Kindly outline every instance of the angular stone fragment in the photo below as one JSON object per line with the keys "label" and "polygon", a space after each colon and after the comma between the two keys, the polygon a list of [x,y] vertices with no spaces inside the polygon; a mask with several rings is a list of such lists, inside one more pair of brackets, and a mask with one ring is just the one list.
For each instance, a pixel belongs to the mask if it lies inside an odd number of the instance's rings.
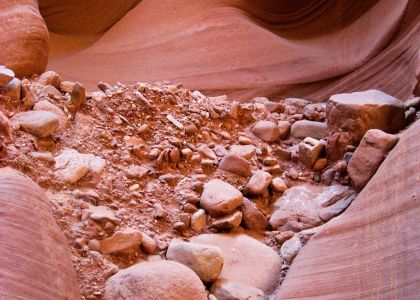
{"label": "angular stone fragment", "polygon": [[173,240],[169,245],[166,255],[167,259],[180,263],[188,267],[196,273],[204,283],[210,283],[215,281],[219,277],[223,267],[224,259],[221,250],[215,246],[185,242],[178,240]]}
{"label": "angular stone fragment", "polygon": [[319,141],[313,138],[309,137],[308,137],[303,140],[303,141],[299,143],[299,160],[305,165],[310,168],[314,167],[313,166],[320,156],[324,148],[324,145]]}
{"label": "angular stone fragment", "polygon": [[311,137],[315,139],[321,139],[325,137],[326,135],[326,124],[322,122],[318,122],[306,120],[299,120],[301,121],[297,121],[292,125],[291,130],[291,136],[296,138],[303,139],[307,137]]}
{"label": "angular stone fragment", "polygon": [[330,159],[335,160],[342,159],[346,145],[353,145],[357,146],[368,129],[379,129],[388,133],[396,133],[405,127],[405,123],[404,104],[399,100],[378,90],[370,90],[366,91],[334,95],[328,100],[326,113],[328,137],[328,154]]}
{"label": "angular stone fragment", "polygon": [[285,182],[284,182],[282,178],[278,177],[276,177],[272,179],[271,185],[274,191],[279,192],[283,192],[287,190],[288,188],[288,187]]}
{"label": "angular stone fragment", "polygon": [[62,80],[59,74],[53,71],[47,71],[43,73],[42,73],[38,80],[38,82],[44,85],[51,85],[58,89],[60,88],[60,85]]}
{"label": "angular stone fragment", "polygon": [[44,111],[29,111],[16,114],[11,120],[12,124],[22,130],[26,131],[35,136],[39,138],[45,138],[51,136],[55,132],[59,125],[59,121],[58,117],[54,114],[50,112]]}
{"label": "angular stone fragment", "polygon": [[191,215],[191,229],[192,229],[197,232],[199,232],[205,229],[207,225],[207,216],[204,210],[203,209],[199,209]]}
{"label": "angular stone fragment", "polygon": [[262,230],[268,227],[268,222],[266,218],[256,206],[251,201],[246,198],[245,197],[243,203],[241,206],[242,218],[242,222],[245,226],[247,228],[251,230]]}
{"label": "angular stone fragment", "polygon": [[[327,207],[329,207],[340,201],[343,201],[335,207],[330,207],[330,212],[339,210],[338,207],[343,203],[347,203],[339,213],[347,207],[354,198],[354,191],[346,186],[337,185],[326,187],[305,184],[288,189],[273,205],[274,209],[269,221],[271,227],[278,230],[288,230],[296,232],[306,229],[315,227],[325,222],[320,216],[320,211]],[[326,210],[321,214],[325,217]]]}
{"label": "angular stone fragment", "polygon": [[55,159],[55,172],[58,177],[62,180],[67,183],[75,183],[78,181],[90,171],[95,179],[93,180],[98,180],[103,174],[106,162],[101,158],[91,154],[84,154],[80,153],[73,149],[64,149]]}
{"label": "angular stone fragment", "polygon": [[300,237],[295,236],[290,239],[284,242],[281,247],[280,252],[282,256],[288,264],[290,264],[296,256],[301,249],[302,248],[302,244],[299,238]]}
{"label": "angular stone fragment", "polygon": [[235,212],[229,215],[221,217],[217,219],[213,220],[213,221],[211,226],[218,229],[223,229],[227,230],[228,229],[232,229],[239,226],[242,220],[242,213],[239,211],[235,211]]}
{"label": "angular stone fragment", "polygon": [[200,202],[200,206],[206,210],[210,215],[214,216],[218,216],[230,213],[243,203],[243,196],[241,192],[231,185],[219,179],[212,179],[204,185],[204,189],[201,195]]}
{"label": "angular stone fragment", "polygon": [[3,66],[0,66],[0,89],[4,87],[13,79],[15,75],[13,71],[12,70],[7,68]]}
{"label": "angular stone fragment", "polygon": [[107,254],[112,254],[139,247],[141,243],[142,239],[142,235],[140,231],[133,229],[129,228],[122,231],[118,231],[114,233],[114,235],[101,241],[101,249],[102,253]]}
{"label": "angular stone fragment", "polygon": [[12,104],[12,105],[16,106],[18,105],[21,98],[21,82],[18,78],[14,78],[2,88],[2,90],[0,86],[1,94],[8,97],[9,97]]}
{"label": "angular stone fragment", "polygon": [[214,282],[210,290],[218,300],[264,300],[264,292],[257,288],[238,282],[232,282],[225,280],[218,280]]}
{"label": "angular stone fragment", "polygon": [[398,136],[389,134],[377,129],[372,129],[367,131],[362,140],[359,146],[354,153],[348,165],[347,171],[352,181],[355,188],[360,191],[367,183],[376,172],[388,152],[395,146],[399,139]]}
{"label": "angular stone fragment", "polygon": [[252,133],[257,137],[263,141],[268,142],[273,142],[279,139],[280,135],[280,131],[278,127],[275,123],[268,121],[258,121],[252,128]]}
{"label": "angular stone fragment", "polygon": [[238,156],[243,158],[247,160],[251,159],[255,154],[256,152],[256,147],[252,145],[232,145],[228,153],[230,155]]}
{"label": "angular stone fragment", "polygon": [[272,178],[271,174],[261,170],[257,170],[252,176],[248,182],[244,189],[244,194],[246,195],[257,196],[267,195],[268,193],[268,187],[270,183]]}
{"label": "angular stone fragment", "polygon": [[220,161],[219,166],[219,168],[225,171],[244,177],[249,177],[251,174],[251,167],[249,161],[248,161],[241,157],[234,155],[227,155]]}

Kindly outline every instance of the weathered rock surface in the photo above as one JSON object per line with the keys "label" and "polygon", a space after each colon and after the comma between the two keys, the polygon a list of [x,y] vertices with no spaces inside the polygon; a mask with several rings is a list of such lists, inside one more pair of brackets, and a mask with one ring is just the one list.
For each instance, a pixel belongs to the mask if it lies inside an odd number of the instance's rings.
{"label": "weathered rock surface", "polygon": [[241,224],[242,218],[242,212],[238,211],[236,211],[231,214],[215,219],[212,223],[212,227],[219,229],[226,229],[224,230],[232,229],[239,226]]}
{"label": "weathered rock surface", "polygon": [[329,158],[333,160],[341,159],[345,151],[347,145],[358,145],[366,131],[370,129],[379,129],[388,133],[396,133],[405,127],[404,105],[401,101],[378,90],[369,90],[367,91],[344,94],[332,95],[327,104],[327,114],[328,150]]}
{"label": "weathered rock surface", "polygon": [[3,66],[0,66],[0,89],[4,88],[14,77],[15,75],[13,71]]}
{"label": "weathered rock surface", "polygon": [[261,170],[257,170],[252,176],[248,182],[244,189],[244,194],[247,195],[256,196],[267,195],[268,193],[268,186],[270,185],[272,177],[269,173]]}
{"label": "weathered rock surface", "polygon": [[29,111],[16,114],[11,120],[12,124],[22,130],[26,131],[39,138],[45,138],[51,136],[59,126],[59,121],[58,117],[54,114],[50,112],[44,111]]}
{"label": "weathered rock surface", "polygon": [[101,249],[102,253],[107,254],[112,254],[136,248],[140,246],[142,239],[142,235],[140,231],[133,229],[129,228],[124,230],[115,232],[114,235],[101,241]]}
{"label": "weathered rock surface", "polygon": [[274,123],[270,121],[258,121],[252,128],[252,133],[257,137],[263,141],[268,142],[273,142],[279,139],[280,137],[280,131],[277,125],[277,124]]}
{"label": "weathered rock surface", "polygon": [[365,133],[359,146],[354,153],[348,165],[347,171],[356,189],[361,190],[375,173],[389,151],[395,146],[399,139],[398,136],[389,134],[377,129],[371,129]]}
{"label": "weathered rock surface", "polygon": [[156,261],[140,263],[132,266],[119,272],[108,279],[105,286],[105,292],[104,299],[108,300],[121,299],[180,299],[207,300],[205,289],[199,277],[189,268],[179,263],[171,261]]}
{"label": "weathered rock surface", "polygon": [[219,179],[212,179],[204,185],[204,189],[201,195],[200,202],[200,206],[206,210],[210,215],[214,216],[218,216],[232,212],[236,208],[241,205],[243,200],[243,196],[241,192],[231,185]]}
{"label": "weathered rock surface", "polygon": [[318,122],[306,120],[302,120],[300,121],[296,121],[291,127],[291,136],[297,138],[303,139],[307,137],[311,137],[315,139],[321,139],[325,137],[326,135],[326,124],[322,122]]}
{"label": "weathered rock surface", "polygon": [[75,150],[71,149],[64,149],[59,155],[55,157],[55,172],[58,177],[62,180],[67,183],[75,183],[78,181],[90,171],[95,181],[99,180],[102,175],[103,175],[106,163],[103,159],[94,155],[90,154],[84,154],[80,153]]}
{"label": "weathered rock surface", "polygon": [[1,245],[0,250],[1,282],[1,297],[7,299],[17,298],[38,299],[80,299],[79,289],[75,273],[72,266],[71,256],[67,241],[57,224],[52,214],[48,199],[43,191],[32,181],[20,173],[10,168],[1,168],[0,173],[0,201],[2,209],[0,220],[0,237]]}
{"label": "weathered rock surface", "polygon": [[244,234],[203,234],[190,239],[195,243],[213,245],[219,247],[223,253],[224,261],[224,266],[220,278],[228,281],[237,282],[250,286],[255,287],[266,293],[270,293],[276,286],[279,276],[281,266],[279,257],[277,253],[269,247],[258,241]]}
{"label": "weathered rock surface", "polygon": [[224,280],[217,280],[212,286],[210,290],[213,295],[219,300],[264,300],[264,292],[257,288],[250,286],[244,284],[239,282],[231,282]]}
{"label": "weathered rock surface", "polygon": [[224,261],[221,250],[215,246],[200,244],[185,242],[178,240],[173,240],[169,245],[166,255],[167,259],[180,263],[188,267],[196,273],[204,283],[210,283],[215,281],[219,276],[222,270]]}
{"label": "weathered rock surface", "polygon": [[[338,214],[348,206],[354,198],[355,194],[349,187],[338,185],[328,187],[309,185],[300,185],[289,189],[273,204],[274,211],[269,221],[271,227],[276,229],[289,230],[297,232],[301,230],[318,226],[324,222],[320,216],[320,211],[325,208],[330,206],[337,207],[337,212],[334,216]],[[347,206],[338,211],[338,207],[343,207],[345,203]],[[330,214],[334,208],[330,208]],[[323,215],[326,220],[328,218]],[[323,214],[326,214],[325,209]]]}
{"label": "weathered rock surface", "polygon": [[[418,177],[420,165],[419,153],[420,141],[420,123],[418,120],[412,127],[402,134],[398,143],[363,190],[342,215],[326,224],[322,230],[312,238],[295,259],[275,299],[349,299],[366,298],[389,299],[411,298],[419,292],[420,275],[418,271],[420,260],[420,245],[418,241],[419,224],[418,217],[420,210]],[[358,276],[349,276],[350,273]]]}
{"label": "weathered rock surface", "polygon": [[251,230],[261,230],[265,229],[268,225],[268,222],[266,218],[256,206],[251,201],[246,198],[244,198],[241,206],[242,218],[242,222],[245,226],[247,228]]}
{"label": "weathered rock surface", "polygon": [[286,240],[282,245],[280,251],[280,252],[282,256],[288,264],[291,264],[293,260],[301,249],[302,248],[302,244],[298,236],[295,236],[290,239]]}
{"label": "weathered rock surface", "polygon": [[233,155],[229,155],[224,156],[222,160],[220,161],[219,168],[225,171],[244,177],[249,177],[251,174],[251,167],[249,161],[248,161],[243,158],[239,156]]}

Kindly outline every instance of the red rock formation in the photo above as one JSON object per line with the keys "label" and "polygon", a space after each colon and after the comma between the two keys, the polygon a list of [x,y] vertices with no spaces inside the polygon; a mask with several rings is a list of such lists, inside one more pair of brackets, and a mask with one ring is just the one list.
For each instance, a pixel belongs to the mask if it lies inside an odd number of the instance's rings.
{"label": "red rock formation", "polygon": [[418,235],[420,228],[418,217],[420,210],[420,187],[419,183],[420,157],[418,150],[420,146],[420,122],[418,121],[410,129],[403,133],[397,145],[365,188],[342,215],[328,223],[323,230],[312,238],[295,259],[275,299],[417,299],[420,295],[420,246]]}
{"label": "red rock formation", "polygon": [[38,0],[41,13],[45,20],[50,31],[55,33],[66,34],[93,34],[102,33],[110,27],[142,0],[116,0],[108,1],[86,0]]}
{"label": "red rock formation", "polygon": [[[412,93],[415,83],[414,72],[420,34],[420,2],[414,0],[318,1],[272,1],[231,0],[227,1],[144,0],[139,4],[96,41],[88,41],[91,45],[82,51],[73,48],[70,54],[60,48],[50,62],[49,68],[56,70],[66,78],[80,81],[91,89],[100,78],[110,82],[134,82],[140,80],[167,80],[184,82],[187,87],[203,90],[210,94],[226,93],[233,97],[248,99],[252,96],[261,95],[278,99],[286,95],[306,97],[314,101],[326,100],[334,93],[376,88],[404,100]],[[81,39],[61,37],[53,38],[61,45],[81,43]],[[110,17],[105,14],[95,14],[95,19]],[[47,21],[53,18],[53,11],[48,14]],[[86,26],[86,32],[91,32],[91,28]]]}
{"label": "red rock formation", "polygon": [[0,1],[0,38],[1,42],[0,59],[0,65],[4,65],[12,69],[18,77],[29,76],[34,73],[42,73],[45,69],[48,60],[49,42],[49,37],[47,28],[44,21],[39,13],[36,1],[32,0],[11,0],[7,1]]}
{"label": "red rock formation", "polygon": [[31,299],[80,299],[79,290],[74,271],[72,267],[69,249],[64,236],[52,215],[51,209],[44,193],[35,183],[18,172],[8,168],[2,168],[0,172],[0,204],[1,208],[0,225],[0,299],[20,298]]}

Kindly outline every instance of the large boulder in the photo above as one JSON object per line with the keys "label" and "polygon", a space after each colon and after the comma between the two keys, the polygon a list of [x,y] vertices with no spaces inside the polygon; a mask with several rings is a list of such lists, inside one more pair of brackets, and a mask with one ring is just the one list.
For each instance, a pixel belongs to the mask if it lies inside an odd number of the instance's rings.
{"label": "large boulder", "polygon": [[[273,203],[274,211],[269,221],[270,226],[275,229],[286,231],[290,230],[296,232],[317,226],[321,224],[342,212],[351,202],[355,198],[355,194],[353,190],[346,186],[337,185],[326,187],[306,184],[293,187],[285,191],[283,195]],[[327,213],[324,209],[330,207],[328,211],[328,217],[326,217]]]}
{"label": "large boulder", "polygon": [[0,224],[0,264],[1,274],[0,279],[2,299],[80,299],[79,290],[75,272],[72,267],[71,255],[67,240],[54,219],[48,199],[39,186],[19,172],[9,168],[2,168],[0,172],[0,203],[1,207]]}
{"label": "large boulder", "polygon": [[275,288],[279,279],[281,265],[279,256],[274,250],[262,243],[244,234],[202,234],[192,238],[190,242],[216,246],[220,248],[223,254],[224,260],[224,266],[219,279],[234,282],[238,282],[261,290],[266,293],[272,292]]}
{"label": "large boulder", "polygon": [[104,300],[125,299],[150,299],[169,300],[180,299],[203,300],[207,300],[207,295],[204,286],[197,275],[189,268],[179,263],[171,261],[156,261],[152,262],[146,262],[137,264],[120,271],[108,279],[105,285],[105,293]]}
{"label": "large boulder", "polygon": [[420,225],[418,218],[420,211],[419,195],[420,145],[420,121],[417,121],[414,125],[401,135],[400,140],[350,207],[339,217],[324,225],[320,232],[312,237],[295,258],[287,275],[274,299],[278,300],[293,299],[414,299],[419,293],[420,244],[419,239]]}
{"label": "large boulder", "polygon": [[4,65],[13,70],[17,77],[28,77],[34,73],[42,73],[47,65],[49,48],[49,36],[47,28],[44,21],[39,12],[37,1],[29,0],[11,0],[9,1],[0,1],[0,38],[2,42],[2,48],[0,52],[0,65]]}
{"label": "large boulder", "polygon": [[200,278],[203,282],[208,283],[214,282],[219,276],[223,267],[223,258],[221,250],[215,246],[185,242],[178,240],[173,240],[169,245],[166,255],[166,259],[178,262],[192,269]]}
{"label": "large boulder", "polygon": [[398,141],[399,137],[395,135],[388,134],[378,129],[371,129],[364,135],[360,144],[354,153],[348,165],[347,170],[348,174],[349,174],[354,186],[357,190],[361,190],[375,173],[378,168],[385,158],[386,154],[393,148]]}
{"label": "large boulder", "polygon": [[210,215],[214,216],[218,216],[230,213],[236,208],[241,205],[243,200],[243,196],[241,192],[231,185],[219,179],[212,179],[204,185],[204,188],[200,200],[200,206],[206,210]]}
{"label": "large boulder", "polygon": [[366,131],[370,129],[379,129],[388,133],[396,133],[405,127],[405,116],[403,103],[399,100],[378,90],[366,90],[368,91],[341,94],[333,95],[328,102],[326,114],[328,142],[328,154],[330,159],[337,160],[342,158],[347,145],[358,145]]}

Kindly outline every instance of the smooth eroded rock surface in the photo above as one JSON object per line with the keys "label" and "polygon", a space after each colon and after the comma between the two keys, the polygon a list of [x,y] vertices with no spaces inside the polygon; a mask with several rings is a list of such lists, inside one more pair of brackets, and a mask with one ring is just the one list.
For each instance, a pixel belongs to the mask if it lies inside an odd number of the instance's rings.
{"label": "smooth eroded rock surface", "polygon": [[79,288],[75,273],[72,267],[71,255],[68,243],[53,217],[48,199],[39,186],[19,172],[9,168],[1,168],[0,173],[0,200],[2,211],[0,218],[0,266],[1,274],[0,278],[1,286],[0,297],[6,299],[20,298],[25,299],[80,299]]}
{"label": "smooth eroded rock surface", "polygon": [[367,185],[344,214],[328,223],[321,231],[312,238],[295,259],[275,299],[369,299],[410,299],[419,293],[420,244],[418,240],[420,204],[418,200],[420,196],[419,183],[420,155],[418,150],[420,146],[420,123],[419,121],[402,134],[399,142],[391,152]]}
{"label": "smooth eroded rock surface", "polygon": [[126,269],[120,271],[108,279],[105,286],[105,294],[104,299],[108,300],[121,299],[159,299],[166,300],[181,299],[202,300],[207,300],[207,297],[204,286],[198,276],[189,268],[179,263],[171,261],[156,261],[152,262],[145,262],[134,265]]}
{"label": "smooth eroded rock surface", "polygon": [[280,259],[277,253],[269,247],[262,243],[244,234],[203,234],[190,239],[192,242],[217,246],[221,249],[224,259],[224,266],[220,278],[229,281],[239,282],[249,286],[255,287],[267,293],[271,292],[276,286],[279,277],[281,264]]}

